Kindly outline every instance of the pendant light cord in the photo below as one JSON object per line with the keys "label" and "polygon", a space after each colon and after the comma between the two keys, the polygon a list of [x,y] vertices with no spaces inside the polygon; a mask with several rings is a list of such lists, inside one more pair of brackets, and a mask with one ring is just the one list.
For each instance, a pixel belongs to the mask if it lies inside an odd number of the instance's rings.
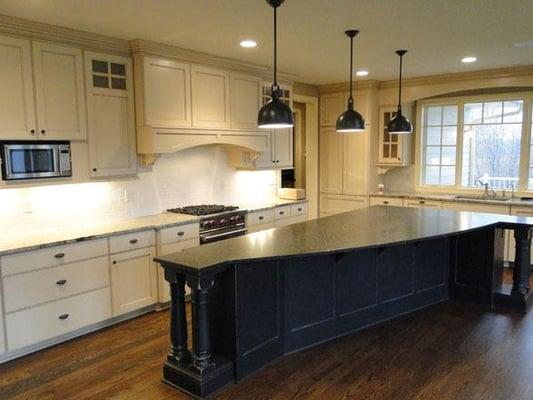
{"label": "pendant light cord", "polygon": [[401,104],[402,86],[402,76],[403,58],[403,54],[401,54],[400,57],[400,64],[399,83],[399,93],[398,106],[398,110],[402,111],[401,110]]}
{"label": "pendant light cord", "polygon": [[350,92],[349,103],[349,107],[353,108],[353,37],[350,37]]}
{"label": "pendant light cord", "polygon": [[277,7],[273,7],[274,9],[274,78],[272,88],[272,98],[274,95],[275,91],[277,95],[278,94],[279,86],[277,82]]}

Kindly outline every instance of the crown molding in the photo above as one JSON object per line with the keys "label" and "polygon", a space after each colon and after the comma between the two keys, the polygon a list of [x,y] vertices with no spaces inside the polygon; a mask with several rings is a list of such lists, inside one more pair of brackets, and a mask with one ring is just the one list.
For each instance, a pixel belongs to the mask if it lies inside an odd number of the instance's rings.
{"label": "crown molding", "polygon": [[[525,66],[520,66],[490,69],[465,72],[454,73],[426,76],[402,79],[402,87],[411,86],[421,86],[447,84],[454,82],[458,82],[472,80],[505,78],[524,76],[528,75],[533,76],[533,65],[529,65]],[[381,81],[379,88],[382,89],[394,88],[398,87],[398,80],[393,80]]]}
{"label": "crown molding", "polygon": [[115,53],[113,54],[127,55],[131,54],[128,41],[111,37],[63,27],[48,24],[39,22],[0,14],[0,33],[40,41],[51,41],[62,44],[97,51]]}
{"label": "crown molding", "polygon": [[[204,53],[167,44],[140,39],[134,39],[129,42],[132,53],[178,60],[183,62],[187,62],[212,66],[240,72],[246,72],[260,76],[267,80],[271,79],[273,71],[265,66],[244,62],[229,58]],[[279,82],[295,82],[298,76],[282,72],[278,72]]]}
{"label": "crown molding", "polygon": [[[349,91],[349,82],[341,82],[343,83],[338,83],[321,85],[317,86],[320,94],[325,93],[332,93],[344,91]],[[355,91],[359,90],[378,89],[380,84],[380,82],[376,80],[364,80],[362,81],[354,81],[354,89]]]}

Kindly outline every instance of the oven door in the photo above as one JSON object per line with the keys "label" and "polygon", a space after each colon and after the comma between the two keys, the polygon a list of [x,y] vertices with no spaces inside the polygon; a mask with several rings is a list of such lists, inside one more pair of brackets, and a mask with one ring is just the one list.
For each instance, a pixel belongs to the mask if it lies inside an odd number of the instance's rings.
{"label": "oven door", "polygon": [[57,144],[4,144],[2,153],[4,161],[2,170],[3,180],[12,180],[42,178],[56,177],[61,176],[59,161],[59,148]]}
{"label": "oven door", "polygon": [[226,228],[218,230],[214,230],[209,232],[203,233],[200,234],[200,245],[207,244],[226,239],[233,237],[245,235],[247,230],[246,227],[240,227],[236,229],[235,227],[229,227],[231,228]]}

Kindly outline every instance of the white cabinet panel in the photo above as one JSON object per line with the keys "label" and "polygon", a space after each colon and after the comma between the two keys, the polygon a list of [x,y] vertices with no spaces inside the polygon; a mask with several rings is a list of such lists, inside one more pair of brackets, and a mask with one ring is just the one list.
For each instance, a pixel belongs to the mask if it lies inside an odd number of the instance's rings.
{"label": "white cabinet panel", "polygon": [[320,217],[332,215],[357,209],[367,207],[368,201],[366,196],[350,196],[330,194],[326,194],[322,193],[320,197]]}
{"label": "white cabinet panel", "polygon": [[274,221],[274,226],[277,227],[292,225],[293,224],[307,221],[307,216],[303,215],[299,216],[297,216],[280,219],[278,219]]}
{"label": "white cabinet panel", "polygon": [[346,110],[347,104],[347,97],[346,93],[342,92],[337,92],[339,93],[324,94],[320,96],[320,125],[325,126],[336,127],[336,122],[341,113]]}
{"label": "white cabinet panel", "polygon": [[294,165],[293,158],[294,160],[293,137],[293,129],[291,128],[289,129],[278,129],[272,131],[273,143],[273,152],[272,157],[276,167],[293,167]]}
{"label": "white cabinet panel", "polygon": [[191,100],[190,65],[173,61],[145,57],[143,61],[144,65],[144,99],[146,124],[153,127],[173,128],[188,127],[192,126]]}
{"label": "white cabinet panel", "polygon": [[155,262],[152,260],[155,256],[155,247],[143,249],[117,254],[111,257],[111,280],[113,307],[113,315],[115,316],[139,309],[154,304],[157,300],[157,274]]}
{"label": "white cabinet panel", "polygon": [[359,195],[367,193],[367,149],[367,141],[368,131],[351,134],[342,134],[343,146],[342,169],[342,193],[346,195]]}
{"label": "white cabinet panel", "polygon": [[0,354],[4,353],[6,350],[5,338],[4,333],[4,319],[2,303],[2,297],[0,294]]}
{"label": "white cabinet panel", "polygon": [[403,206],[405,207],[418,208],[435,208],[439,209],[443,207],[440,201],[418,200],[413,200],[407,199],[403,201]]}
{"label": "white cabinet panel", "polygon": [[225,128],[230,126],[230,111],[229,88],[229,73],[223,70],[193,65],[191,70],[192,80],[192,112],[193,126],[197,127],[214,128]]}
{"label": "white cabinet panel", "polygon": [[83,57],[80,49],[33,42],[33,56],[37,113],[39,136],[46,139],[67,140],[84,140],[86,136],[86,122],[83,69]]}
{"label": "white cabinet panel", "polygon": [[370,206],[377,205],[399,206],[403,206],[403,201],[401,198],[387,197],[375,196],[377,197],[370,197]]}
{"label": "white cabinet panel", "polygon": [[36,128],[32,74],[31,59],[30,42],[26,40],[10,37],[0,37],[0,138],[5,139],[31,139],[36,136]]}
{"label": "white cabinet panel", "polygon": [[467,211],[485,213],[491,213],[509,215],[510,210],[510,206],[501,205],[497,205],[477,203],[451,202],[442,201],[442,208],[444,209],[462,211]]}
{"label": "white cabinet panel", "polygon": [[270,223],[274,220],[274,209],[266,209],[268,210],[263,210],[251,212],[250,211],[247,215],[246,223],[249,230],[251,226],[262,225]]}
{"label": "white cabinet panel", "polygon": [[230,73],[230,93],[231,127],[238,129],[257,129],[257,119],[261,98],[261,90],[262,80],[254,76]]}
{"label": "white cabinet panel", "polygon": [[272,221],[268,223],[259,224],[247,227],[247,232],[248,234],[257,232],[269,229],[274,228],[274,222]]}
{"label": "white cabinet panel", "polygon": [[130,58],[87,52],[85,61],[86,75],[89,145],[91,176],[96,177],[102,177],[132,175],[136,173],[136,157],[133,94],[132,67]]}
{"label": "white cabinet panel", "polygon": [[343,139],[341,135],[335,131],[335,128],[322,128],[320,132],[320,191],[326,193],[335,193],[340,194],[342,190],[343,144]]}
{"label": "white cabinet panel", "polygon": [[110,254],[121,253],[119,252],[129,251],[149,247],[155,246],[156,242],[154,230],[147,230],[143,231],[120,235],[110,237],[109,244]]}
{"label": "white cabinet panel", "polygon": [[11,351],[62,335],[89,325],[103,321],[111,317],[111,299],[109,287],[94,291],[13,313],[6,316],[6,326],[8,345],[8,350]]}
{"label": "white cabinet panel", "polygon": [[297,216],[306,216],[307,218],[308,210],[308,203],[301,203],[297,204],[291,205],[291,215],[292,217]]}
{"label": "white cabinet panel", "polygon": [[199,237],[199,224],[197,223],[182,225],[166,228],[160,229],[160,240],[162,244],[171,244],[180,241],[188,240]]}
{"label": "white cabinet panel", "polygon": [[283,219],[291,216],[291,208],[290,204],[285,206],[279,206],[274,209],[274,221],[279,219]]}
{"label": "white cabinet panel", "polygon": [[11,312],[28,307],[78,294],[84,292],[109,286],[109,265],[107,256],[105,256],[62,266],[35,271],[4,278],[3,284],[6,312]]}

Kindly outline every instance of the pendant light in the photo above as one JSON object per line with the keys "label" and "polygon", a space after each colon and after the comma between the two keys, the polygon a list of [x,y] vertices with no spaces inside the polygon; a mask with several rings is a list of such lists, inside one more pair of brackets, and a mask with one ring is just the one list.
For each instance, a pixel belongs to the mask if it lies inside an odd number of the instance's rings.
{"label": "pendant light", "polygon": [[357,30],[348,30],[344,33],[350,38],[350,95],[348,101],[348,109],[338,117],[336,124],[336,132],[361,132],[365,130],[365,123],[361,114],[354,110],[353,89],[353,38],[360,32]]}
{"label": "pendant light", "polygon": [[408,134],[412,133],[412,125],[410,121],[402,114],[401,101],[402,77],[402,65],[403,57],[407,52],[407,50],[397,50],[396,53],[400,58],[399,84],[399,93],[398,106],[396,114],[388,123],[387,128],[389,134]]}
{"label": "pendant light", "polygon": [[274,8],[274,76],[273,83],[271,87],[271,100],[260,109],[258,116],[258,127],[268,129],[277,129],[293,127],[293,113],[289,106],[280,99],[281,91],[277,81],[277,8],[286,0],[266,0],[269,5]]}

